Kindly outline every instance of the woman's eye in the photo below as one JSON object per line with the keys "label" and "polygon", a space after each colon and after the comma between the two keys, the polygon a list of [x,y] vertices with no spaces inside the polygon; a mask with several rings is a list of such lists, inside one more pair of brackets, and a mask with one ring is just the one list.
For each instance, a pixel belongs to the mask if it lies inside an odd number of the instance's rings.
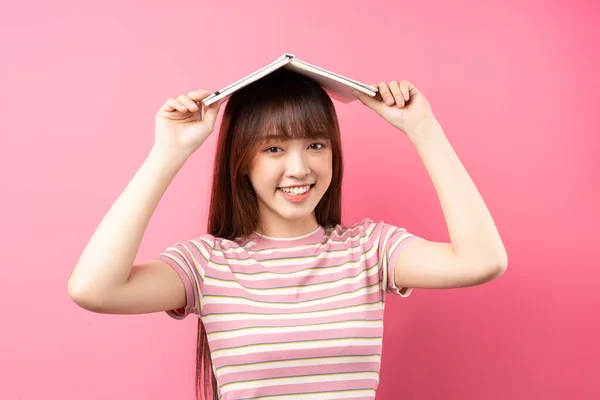
{"label": "woman's eye", "polygon": [[[281,151],[283,151],[284,150],[276,146],[273,146],[265,149],[265,152],[270,153],[278,153]],[[309,147],[310,149],[317,150],[323,149],[325,146],[324,144],[315,142],[316,143],[312,143]]]}

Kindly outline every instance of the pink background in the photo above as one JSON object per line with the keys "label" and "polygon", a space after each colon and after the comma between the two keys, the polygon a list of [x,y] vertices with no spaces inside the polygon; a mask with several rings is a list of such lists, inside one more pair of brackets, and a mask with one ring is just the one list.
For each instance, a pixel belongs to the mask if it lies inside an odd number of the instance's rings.
{"label": "pink background", "polygon": [[[374,2],[310,1],[296,2],[266,1],[160,2],[113,0],[93,3],[26,1],[0,3],[0,105],[2,140],[0,148],[2,266],[0,270],[0,299],[3,311],[0,335],[0,399],[193,399],[195,318],[175,322],[163,313],[128,317],[92,314],[77,307],[67,297],[67,279],[96,226],[143,161],[152,145],[154,114],[166,98],[195,88],[217,89],[287,52],[367,83],[409,78],[428,97],[448,136],[488,204],[507,246],[510,267],[502,278],[484,286],[448,291],[417,290],[407,299],[388,297],[379,399],[600,399],[600,335],[597,324],[600,313],[598,238],[600,191],[600,119],[599,115],[600,69],[600,5],[593,1],[384,1]],[[417,155],[404,136],[360,104],[337,105],[343,132],[345,157],[344,208],[345,223],[367,216],[403,226],[434,241],[449,239],[435,192]],[[215,139],[214,134],[177,176],[152,219],[137,260],[147,260],[172,243],[204,232]],[[377,174],[384,165],[398,174]]]}

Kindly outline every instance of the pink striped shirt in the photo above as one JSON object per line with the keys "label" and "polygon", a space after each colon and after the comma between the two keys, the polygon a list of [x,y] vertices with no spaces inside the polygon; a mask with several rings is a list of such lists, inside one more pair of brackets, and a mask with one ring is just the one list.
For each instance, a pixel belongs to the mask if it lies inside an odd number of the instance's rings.
{"label": "pink striped shirt", "polygon": [[346,228],[340,225],[332,229],[319,228],[305,236],[288,239],[271,238],[255,233],[243,244],[206,234],[168,248],[159,256],[177,271],[185,283],[187,298],[186,309],[167,311],[173,318],[182,319],[191,313],[201,316],[207,333],[221,399],[374,399],[379,380],[383,327],[384,298],[386,292],[408,296],[413,289],[395,287],[393,265],[403,248],[418,237],[392,225],[366,219]]}

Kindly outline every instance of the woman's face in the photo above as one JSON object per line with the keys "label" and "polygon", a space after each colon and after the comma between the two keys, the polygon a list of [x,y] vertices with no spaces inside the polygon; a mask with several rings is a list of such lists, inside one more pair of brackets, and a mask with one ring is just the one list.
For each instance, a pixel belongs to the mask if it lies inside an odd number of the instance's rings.
{"label": "woman's face", "polygon": [[251,161],[248,171],[248,176],[257,195],[261,222],[267,236],[286,235],[300,235],[310,232],[317,226],[314,211],[317,205],[327,190],[332,180],[332,152],[329,139],[283,139],[270,141],[260,146]]}

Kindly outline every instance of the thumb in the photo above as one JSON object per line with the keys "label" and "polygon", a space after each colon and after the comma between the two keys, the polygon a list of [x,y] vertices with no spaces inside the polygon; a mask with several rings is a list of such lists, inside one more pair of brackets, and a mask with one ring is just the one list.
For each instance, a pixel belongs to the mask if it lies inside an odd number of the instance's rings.
{"label": "thumb", "polygon": [[381,101],[379,101],[372,97],[357,91],[352,91],[353,96],[357,98],[362,103],[366,106],[377,112],[381,111],[383,104]]}
{"label": "thumb", "polygon": [[214,126],[215,123],[221,106],[226,100],[227,99],[222,99],[208,106],[204,114],[204,121],[206,121],[210,126]]}

